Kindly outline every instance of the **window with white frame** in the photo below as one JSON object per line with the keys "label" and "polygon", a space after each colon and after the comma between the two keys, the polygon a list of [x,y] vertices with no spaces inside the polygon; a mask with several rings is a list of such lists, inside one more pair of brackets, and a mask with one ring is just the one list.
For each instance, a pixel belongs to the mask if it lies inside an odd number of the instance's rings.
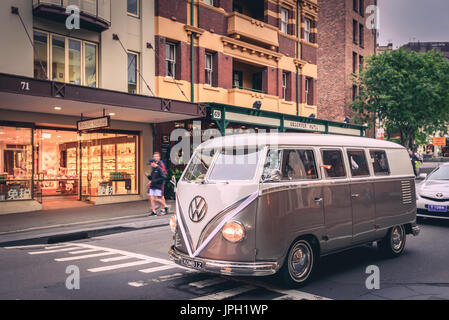
{"label": "window with white frame", "polygon": [[166,77],[169,77],[175,79],[176,77],[176,44],[167,41],[166,46]]}
{"label": "window with white frame", "polygon": [[212,86],[213,84],[213,54],[211,53],[206,53],[205,56],[205,84]]}
{"label": "window with white frame", "polygon": [[287,82],[288,76],[286,72],[283,72],[282,75],[282,99],[286,100],[287,98]]}
{"label": "window with white frame", "polygon": [[33,38],[35,47],[34,54],[34,77],[40,79],[47,79],[79,85],[94,87],[98,87],[98,44],[60,35],[38,30],[34,30]]}
{"label": "window with white frame", "polygon": [[287,9],[283,8],[281,8],[281,32],[286,33],[288,33],[288,26],[289,16],[289,12]]}
{"label": "window with white frame", "polygon": [[311,20],[307,18],[305,18],[304,23],[305,21],[304,28],[304,40],[308,42],[311,42]]}
{"label": "window with white frame", "polygon": [[203,3],[207,4],[211,6],[215,6],[215,0],[203,0]]}
{"label": "window with white frame", "polygon": [[138,74],[139,62],[139,54],[135,52],[128,51],[128,93],[137,94],[139,93],[139,83],[138,78],[139,78]]}
{"label": "window with white frame", "polygon": [[313,105],[314,101],[313,92],[313,78],[306,78],[305,81],[305,92],[306,104],[309,105]]}

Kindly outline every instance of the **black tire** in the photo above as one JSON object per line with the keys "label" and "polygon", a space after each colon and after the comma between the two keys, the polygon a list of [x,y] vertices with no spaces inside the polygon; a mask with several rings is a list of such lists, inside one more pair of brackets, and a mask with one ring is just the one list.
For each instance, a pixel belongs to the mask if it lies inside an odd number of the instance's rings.
{"label": "black tire", "polygon": [[405,248],[406,240],[406,233],[405,229],[403,225],[399,225],[391,228],[384,239],[378,242],[379,249],[381,250],[382,254],[388,257],[395,257],[400,256],[403,252]]}
{"label": "black tire", "polygon": [[319,257],[318,250],[311,241],[305,238],[295,240],[289,250],[279,274],[285,285],[291,288],[302,286],[309,282],[318,263]]}

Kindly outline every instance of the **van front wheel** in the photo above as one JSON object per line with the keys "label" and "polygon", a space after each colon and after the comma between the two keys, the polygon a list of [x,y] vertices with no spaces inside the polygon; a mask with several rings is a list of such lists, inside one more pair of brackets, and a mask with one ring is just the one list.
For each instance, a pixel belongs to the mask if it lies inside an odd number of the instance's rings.
{"label": "van front wheel", "polygon": [[280,275],[285,284],[291,287],[296,287],[301,286],[308,282],[314,270],[316,262],[316,254],[313,246],[307,239],[299,239],[292,245],[289,251],[284,264],[280,272]]}
{"label": "van front wheel", "polygon": [[389,257],[394,257],[398,256],[402,254],[404,250],[406,241],[406,234],[405,229],[403,225],[399,225],[391,228],[388,232],[385,238],[378,243],[378,245],[383,254]]}

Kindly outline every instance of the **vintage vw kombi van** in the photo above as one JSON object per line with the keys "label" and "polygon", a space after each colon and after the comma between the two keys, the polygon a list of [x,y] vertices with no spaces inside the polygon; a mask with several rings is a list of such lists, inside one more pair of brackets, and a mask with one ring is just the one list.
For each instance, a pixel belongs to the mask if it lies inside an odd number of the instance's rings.
{"label": "vintage vw kombi van", "polygon": [[267,275],[278,273],[290,286],[303,284],[309,279],[321,256],[357,246],[377,242],[380,249],[390,256],[398,256],[404,251],[407,234],[417,235],[420,229],[416,224],[416,201],[413,169],[406,149],[399,145],[390,142],[359,137],[294,133],[254,134],[228,136],[209,140],[196,149],[177,186],[176,213],[169,221],[174,235],[174,243],[169,252],[170,258],[180,265],[205,271],[229,275]]}

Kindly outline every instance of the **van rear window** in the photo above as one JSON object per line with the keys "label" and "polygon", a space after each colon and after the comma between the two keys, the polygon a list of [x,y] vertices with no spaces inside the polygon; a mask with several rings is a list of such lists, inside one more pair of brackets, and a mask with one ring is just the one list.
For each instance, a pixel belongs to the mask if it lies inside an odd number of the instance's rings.
{"label": "van rear window", "polygon": [[386,154],[386,152],[382,150],[370,150],[370,156],[372,160],[373,166],[374,171],[375,175],[389,175],[390,171],[388,161]]}

